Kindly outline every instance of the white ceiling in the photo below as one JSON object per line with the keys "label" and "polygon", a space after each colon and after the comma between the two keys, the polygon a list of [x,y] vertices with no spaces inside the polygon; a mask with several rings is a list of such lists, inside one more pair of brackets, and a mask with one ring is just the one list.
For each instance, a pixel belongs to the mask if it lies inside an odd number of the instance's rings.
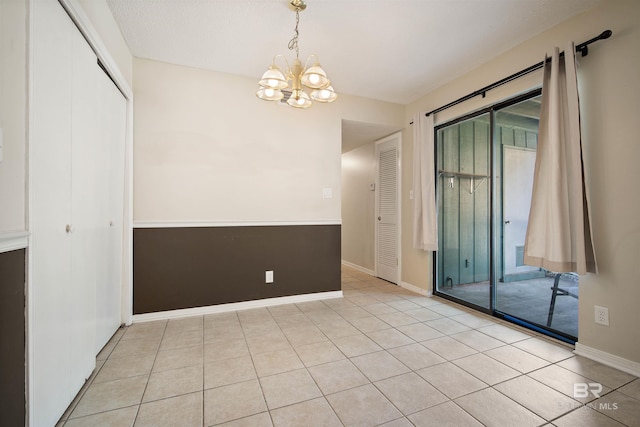
{"label": "white ceiling", "polygon": [[[402,104],[410,103],[525,40],[593,6],[601,0],[307,0],[307,9],[300,14],[300,55],[303,60],[312,53],[317,54],[337,93],[349,94]],[[258,79],[267,68],[276,53],[285,54],[290,61],[295,55],[286,48],[295,27],[295,13],[288,8],[288,0],[107,0],[133,56],[250,77]]]}

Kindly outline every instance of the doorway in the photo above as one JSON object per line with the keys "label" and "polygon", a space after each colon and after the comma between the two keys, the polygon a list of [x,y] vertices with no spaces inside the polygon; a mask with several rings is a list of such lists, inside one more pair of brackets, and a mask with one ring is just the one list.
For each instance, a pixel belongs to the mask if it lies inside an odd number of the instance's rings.
{"label": "doorway", "polygon": [[400,205],[399,201],[400,189],[400,178],[399,174],[400,164],[400,132],[376,142],[376,184],[375,199],[376,213],[375,242],[376,247],[375,266],[376,276],[398,285],[400,262],[399,258],[400,236]]}
{"label": "doorway", "polygon": [[578,280],[575,274],[559,274],[524,264],[524,244],[529,214],[537,145],[541,90],[534,91],[436,127],[436,155],[439,250],[435,255],[435,267],[434,294],[456,301],[479,310],[520,324],[570,342],[577,341]]}

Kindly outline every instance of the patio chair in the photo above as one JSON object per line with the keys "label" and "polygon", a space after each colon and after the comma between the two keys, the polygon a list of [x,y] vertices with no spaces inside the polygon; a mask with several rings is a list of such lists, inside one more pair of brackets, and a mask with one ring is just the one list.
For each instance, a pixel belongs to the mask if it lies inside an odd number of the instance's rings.
{"label": "patio chair", "polygon": [[555,273],[554,285],[550,288],[552,292],[547,322],[547,327],[551,327],[555,306],[557,296],[569,296],[578,299],[578,295],[564,288],[560,288],[559,285],[560,280],[563,275],[570,275],[574,277],[578,276],[574,273]]}

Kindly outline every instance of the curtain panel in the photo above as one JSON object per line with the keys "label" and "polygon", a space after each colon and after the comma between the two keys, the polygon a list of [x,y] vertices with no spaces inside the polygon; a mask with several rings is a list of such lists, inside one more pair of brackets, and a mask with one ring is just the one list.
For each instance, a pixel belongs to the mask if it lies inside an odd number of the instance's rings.
{"label": "curtain panel", "polygon": [[429,251],[436,251],[438,247],[437,220],[436,215],[435,180],[434,137],[434,115],[426,116],[423,111],[415,115],[413,119],[413,187],[414,191],[413,208],[414,219],[413,228],[413,248]]}
{"label": "curtain panel", "polygon": [[589,206],[582,157],[579,103],[574,43],[570,42],[565,50],[564,58],[560,57],[559,50],[555,48],[550,62],[545,58],[538,142],[531,205],[525,241],[524,258],[525,264],[544,268],[556,272],[576,272],[580,275],[596,271],[595,255],[591,238],[591,227],[589,219]]}

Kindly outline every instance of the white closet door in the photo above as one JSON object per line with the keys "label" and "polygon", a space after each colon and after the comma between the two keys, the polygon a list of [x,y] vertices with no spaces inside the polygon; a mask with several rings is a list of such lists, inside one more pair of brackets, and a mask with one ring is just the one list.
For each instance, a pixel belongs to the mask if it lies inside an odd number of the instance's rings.
{"label": "white closet door", "polygon": [[399,136],[393,136],[379,141],[376,145],[377,169],[376,217],[376,275],[381,278],[397,284],[399,280],[399,197]]}
{"label": "white closet door", "polygon": [[102,196],[100,202],[101,228],[101,237],[104,241],[104,252],[100,257],[99,274],[96,291],[96,354],[106,344],[121,324],[122,266],[123,247],[125,146],[126,130],[126,100],[106,74],[99,69],[98,86],[101,101],[99,113],[100,117],[100,150],[103,154],[98,168],[101,172]]}
{"label": "white closet door", "polygon": [[33,426],[55,425],[67,404],[71,391],[69,372],[72,368],[68,354],[71,336],[68,332],[70,317],[69,307],[72,296],[64,284],[70,283],[71,271],[70,249],[72,236],[64,231],[71,218],[71,130],[69,124],[71,113],[71,82],[72,54],[69,48],[72,42],[72,27],[65,13],[57,2],[33,1],[33,70],[32,89],[29,180],[30,201],[29,208],[31,235],[29,249],[30,256],[28,341],[29,345],[29,400],[30,422]]}
{"label": "white closet door", "polygon": [[99,234],[98,206],[100,177],[97,166],[101,159],[98,151],[99,141],[97,136],[98,120],[96,104],[99,100],[97,89],[97,58],[77,29],[73,34],[72,46],[72,104],[71,117],[72,143],[71,152],[72,166],[71,189],[72,213],[71,222],[72,226],[71,279],[68,290],[72,296],[69,309],[71,314],[70,331],[72,337],[69,351],[72,367],[72,388],[81,387],[95,366],[95,323],[97,268],[100,252],[101,240]]}

